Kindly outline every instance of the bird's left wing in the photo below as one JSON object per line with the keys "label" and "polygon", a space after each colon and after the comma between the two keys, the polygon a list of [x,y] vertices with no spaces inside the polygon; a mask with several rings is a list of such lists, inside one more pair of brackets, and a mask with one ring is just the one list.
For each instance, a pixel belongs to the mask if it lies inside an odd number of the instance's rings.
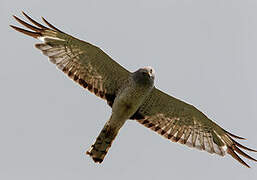
{"label": "bird's left wing", "polygon": [[177,142],[206,151],[210,153],[215,153],[223,156],[227,153],[244,165],[250,167],[235,153],[238,153],[243,156],[249,159],[256,161],[256,160],[243,152],[240,148],[251,151],[257,151],[246,147],[233,140],[232,137],[240,139],[244,139],[226,131],[209,119],[201,112],[194,107],[171,96],[155,88],[154,88],[150,94],[139,108],[137,112],[130,119],[136,119],[140,123],[168,139],[172,140],[173,142]]}
{"label": "bird's left wing", "polygon": [[30,31],[11,25],[11,27],[20,32],[43,41],[43,43],[37,44],[35,46],[42,51],[44,55],[48,56],[50,61],[55,64],[61,70],[65,73],[72,79],[78,83],[83,87],[87,89],[103,99],[107,99],[106,100],[111,107],[116,96],[117,91],[124,82],[124,80],[128,78],[130,72],[113,60],[99,48],[87,42],[82,41],[71,36],[61,31],[48,22],[43,18],[42,18],[45,23],[48,27],[42,25],[32,19],[27,15],[23,11],[23,15],[34,25],[29,24],[15,16],[14,17],[18,22],[32,31]]}

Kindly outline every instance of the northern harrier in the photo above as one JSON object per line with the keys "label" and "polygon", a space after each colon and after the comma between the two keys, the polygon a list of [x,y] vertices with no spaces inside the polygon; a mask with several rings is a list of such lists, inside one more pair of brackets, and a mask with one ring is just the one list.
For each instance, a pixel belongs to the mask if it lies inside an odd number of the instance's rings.
{"label": "northern harrier", "polygon": [[154,80],[155,76],[154,71],[151,67],[144,67],[132,73],[124,68],[112,59],[99,48],[87,42],[82,41],[71,36],[61,31],[42,18],[45,23],[48,27],[42,25],[36,22],[23,12],[23,14],[33,25],[27,23],[15,16],[14,17],[18,22],[32,31],[30,31],[11,25],[11,27],[20,32],[44,42],[34,46],[41,50],[43,54],[49,57],[49,60],[76,82],[86,89],[105,100],[112,109],[112,115],[106,123],[100,133],[95,142],[86,153],[91,156],[94,162],[101,163],[103,160],[120,129],[128,119],[135,120],[168,139],[183,144],[223,156],[227,153],[244,165],[249,167],[237,154],[237,153],[251,160],[257,161],[238,148],[241,148],[250,151],[257,151],[246,147],[237,142],[232,138],[241,139],[245,139],[226,131],[193,106],[177,99],[161,91],[154,86]]}

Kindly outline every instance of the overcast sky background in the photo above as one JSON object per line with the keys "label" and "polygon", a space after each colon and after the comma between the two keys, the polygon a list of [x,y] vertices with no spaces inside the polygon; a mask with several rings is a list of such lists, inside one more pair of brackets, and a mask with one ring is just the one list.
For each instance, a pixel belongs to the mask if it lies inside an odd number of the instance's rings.
{"label": "overcast sky background", "polygon": [[[136,122],[130,121],[123,127],[104,161],[101,165],[95,163],[84,153],[95,140],[110,115],[111,110],[104,101],[75,84],[53,65],[33,45],[39,41],[14,31],[7,25],[18,25],[10,15],[21,15],[22,9],[38,21],[42,15],[60,29],[74,36],[97,45],[119,63],[131,71],[148,64],[156,69],[156,86],[166,92],[195,106],[228,131],[247,138],[247,141],[239,141],[243,144],[256,149],[257,105],[257,0],[251,0],[155,0],[133,0],[127,1],[115,0],[101,1],[97,0],[69,1],[35,0],[0,0],[1,35],[0,108],[0,179],[9,180],[35,180],[106,179],[193,179],[257,179],[257,163],[246,160],[252,168],[245,168],[230,156],[223,158],[170,142]],[[249,153],[256,158],[257,154]]]}

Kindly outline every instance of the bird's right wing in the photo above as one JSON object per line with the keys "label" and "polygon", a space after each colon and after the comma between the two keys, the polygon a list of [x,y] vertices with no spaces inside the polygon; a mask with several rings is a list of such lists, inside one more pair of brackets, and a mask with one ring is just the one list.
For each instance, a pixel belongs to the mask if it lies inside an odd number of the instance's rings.
{"label": "bird's right wing", "polygon": [[43,22],[44,21],[48,27],[46,27],[36,22],[23,12],[23,14],[34,26],[27,23],[15,16],[14,17],[18,22],[32,31],[30,31],[11,25],[11,27],[20,32],[43,41],[43,43],[37,44],[35,46],[42,51],[44,55],[48,56],[50,61],[55,64],[61,70],[65,73],[72,79],[78,83],[83,87],[87,89],[103,99],[106,99],[109,105],[112,106],[114,100],[116,95],[117,91],[124,82],[129,76],[130,72],[128,71],[112,59],[105,53],[99,48],[89,43],[82,41],[71,36],[61,31],[48,22],[43,18]]}
{"label": "bird's right wing", "polygon": [[161,135],[166,138],[172,140],[173,142],[177,142],[206,151],[210,153],[215,153],[224,156],[227,152],[234,158],[244,165],[250,167],[235,153],[238,153],[243,156],[249,159],[256,161],[256,160],[243,152],[240,148],[251,151],[257,152],[256,150],[253,150],[246,147],[233,140],[232,137],[240,139],[244,139],[226,131],[209,119],[201,112],[194,107],[171,96],[155,88],[154,88],[148,97],[140,107],[136,113],[130,119],[136,119],[140,123]]}

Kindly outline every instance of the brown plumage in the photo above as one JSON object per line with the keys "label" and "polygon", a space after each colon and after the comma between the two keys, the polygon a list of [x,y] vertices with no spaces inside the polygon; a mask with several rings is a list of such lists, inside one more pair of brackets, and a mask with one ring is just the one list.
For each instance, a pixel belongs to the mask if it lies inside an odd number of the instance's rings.
{"label": "brown plumage", "polygon": [[[38,23],[31,18],[23,12],[22,12],[25,17],[32,23],[36,26],[34,26],[29,24],[15,16],[13,16],[17,21],[26,27],[34,31],[25,30],[21,28],[11,25],[11,27],[20,32],[35,38],[39,39],[45,36],[46,42],[44,43],[36,44],[35,47],[42,50],[43,54],[49,57],[49,60],[72,79],[83,87],[94,93],[98,96],[102,98],[107,100],[109,105],[112,105],[115,95],[116,91],[119,89],[118,82],[121,82],[129,76],[129,72],[114,61],[111,58],[98,48],[88,43],[83,42],[68,35],[64,33],[55,27],[43,18],[44,22],[51,28],[48,28]],[[69,40],[72,46],[67,46],[64,42]],[[84,61],[80,61],[80,57],[82,57]],[[117,81],[117,84],[113,83],[113,80]],[[114,71],[118,68],[119,72]],[[94,61],[91,60],[95,57]],[[102,78],[104,75],[104,79]]]}
{"label": "brown plumage", "polygon": [[257,160],[243,152],[240,148],[249,151],[257,152],[240,144],[232,138],[244,139],[225,130],[212,121],[205,115],[193,106],[179,100],[153,87],[154,74],[153,69],[148,67],[140,69],[133,73],[130,72],[113,60],[99,48],[87,42],[82,41],[71,36],[63,32],[48,22],[46,19],[42,18],[45,23],[48,27],[42,25],[35,21],[23,12],[23,14],[33,25],[29,24],[14,15],[13,17],[22,25],[30,30],[27,30],[11,25],[13,29],[32,37],[44,41],[34,46],[41,50],[44,55],[48,56],[50,61],[77,83],[99,97],[105,99],[112,108],[112,116],[105,126],[87,154],[91,156],[94,161],[101,163],[108,151],[114,139],[127,119],[135,119],[140,123],[161,135],[169,140],[183,144],[223,156],[227,153],[245,166],[249,167],[237,154],[254,161]]}

